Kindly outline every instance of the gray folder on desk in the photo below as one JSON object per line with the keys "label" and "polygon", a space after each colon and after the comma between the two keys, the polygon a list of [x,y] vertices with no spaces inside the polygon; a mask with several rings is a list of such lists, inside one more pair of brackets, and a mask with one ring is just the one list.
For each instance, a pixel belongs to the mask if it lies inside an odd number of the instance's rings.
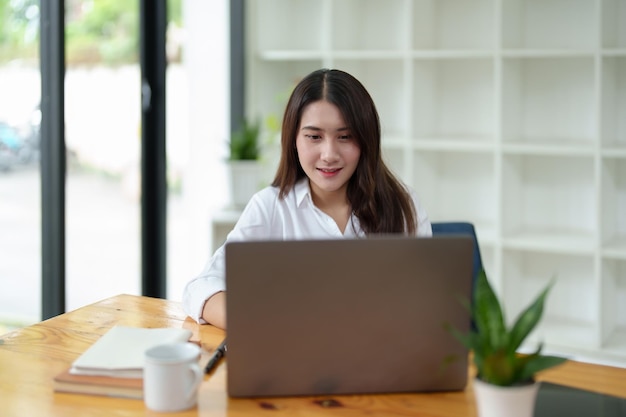
{"label": "gray folder on desk", "polygon": [[388,237],[348,240],[233,242],[226,245],[227,327],[228,342],[227,365],[228,395],[239,397],[438,391],[461,390],[466,386],[468,368],[467,351],[444,327],[449,324],[464,332],[470,327],[470,314],[462,300],[468,301],[471,295],[473,242],[469,237],[446,237],[429,238]]}

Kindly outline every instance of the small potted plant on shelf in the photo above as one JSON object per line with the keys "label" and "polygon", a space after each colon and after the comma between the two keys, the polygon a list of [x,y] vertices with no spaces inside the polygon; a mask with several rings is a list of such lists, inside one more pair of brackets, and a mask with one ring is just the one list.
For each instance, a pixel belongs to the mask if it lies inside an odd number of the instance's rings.
{"label": "small potted plant on shelf", "polygon": [[542,344],[532,354],[522,354],[517,351],[522,343],[538,323],[543,313],[544,303],[551,286],[547,286],[538,296],[517,318],[511,327],[507,327],[502,307],[489,282],[484,270],[480,270],[475,286],[473,302],[470,308],[474,325],[468,334],[460,333],[457,329],[452,329],[453,334],[472,352],[473,360],[477,373],[474,383],[474,388],[479,417],[532,417],[539,384],[535,380],[536,373],[563,363],[565,358],[541,354]]}
{"label": "small potted plant on shelf", "polygon": [[247,119],[244,118],[239,129],[233,132],[230,139],[229,144],[230,153],[229,160],[233,161],[252,160],[258,160],[260,155],[260,146],[259,142],[260,132],[260,126],[259,122],[250,123]]}
{"label": "small potted plant on shelf", "polygon": [[241,209],[246,205],[252,195],[258,190],[261,173],[260,156],[260,122],[250,122],[245,118],[237,131],[232,132],[229,143],[229,156],[227,164],[228,170],[230,201],[231,206],[236,209]]}

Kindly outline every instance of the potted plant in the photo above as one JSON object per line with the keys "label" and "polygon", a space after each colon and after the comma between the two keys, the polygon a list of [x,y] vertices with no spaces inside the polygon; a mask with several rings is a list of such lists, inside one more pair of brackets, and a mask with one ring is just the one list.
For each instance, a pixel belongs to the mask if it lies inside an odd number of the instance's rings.
{"label": "potted plant", "polygon": [[466,335],[453,328],[453,334],[473,353],[473,360],[477,373],[474,383],[474,387],[479,417],[507,416],[512,417],[532,417],[538,388],[538,384],[535,380],[536,373],[563,363],[565,358],[541,354],[542,344],[532,354],[522,354],[517,351],[522,343],[538,323],[543,313],[544,303],[552,284],[548,285],[538,296],[517,318],[512,326],[507,327],[502,307],[487,278],[485,271],[481,269],[475,285],[473,301],[470,308],[474,325]]}
{"label": "potted plant", "polygon": [[228,159],[232,161],[253,160],[258,160],[260,155],[259,137],[260,133],[260,126],[259,122],[250,123],[247,119],[244,119],[238,129],[232,133],[229,143],[230,155]]}
{"label": "potted plant", "polygon": [[229,143],[229,155],[227,164],[228,170],[230,201],[230,205],[236,209],[241,209],[246,205],[250,198],[258,189],[261,175],[260,156],[260,122],[254,122],[252,123],[244,119],[239,127],[236,131],[232,132]]}

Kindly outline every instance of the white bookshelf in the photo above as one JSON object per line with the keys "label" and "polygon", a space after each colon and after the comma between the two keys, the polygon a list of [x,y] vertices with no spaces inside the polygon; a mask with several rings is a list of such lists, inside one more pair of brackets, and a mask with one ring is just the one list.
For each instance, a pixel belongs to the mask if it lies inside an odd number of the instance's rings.
{"label": "white bookshelf", "polygon": [[[363,82],[377,103],[383,128],[383,153],[391,168],[420,194],[433,221],[466,220],[475,223],[488,276],[504,300],[511,320],[553,277],[557,277],[542,324],[532,341],[544,340],[548,349],[593,360],[626,362],[626,0],[253,0],[247,2],[247,114],[253,116],[282,115],[289,92],[301,77],[320,67],[345,69]],[[275,162],[275,146],[266,159]],[[268,183],[274,171],[273,166],[267,168]],[[229,228],[220,218],[220,227]]]}

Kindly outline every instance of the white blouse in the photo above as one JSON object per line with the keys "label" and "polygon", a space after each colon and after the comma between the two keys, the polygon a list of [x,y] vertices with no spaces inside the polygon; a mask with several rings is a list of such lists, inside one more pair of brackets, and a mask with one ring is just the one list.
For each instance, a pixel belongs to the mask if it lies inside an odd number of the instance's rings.
{"label": "white blouse", "polygon": [[[200,274],[185,285],[183,296],[183,306],[185,313],[200,323],[206,323],[201,317],[203,307],[207,299],[217,292],[225,290],[225,243],[232,241],[261,240],[286,240],[348,238],[365,237],[365,233],[361,228],[357,217],[352,215],[343,234],[333,219],[313,204],[308,179],[304,178],[296,184],[283,200],[279,198],[279,189],[275,187],[268,187],[258,192],[251,198],[233,229],[228,235],[224,244],[211,257]],[[417,237],[432,237],[431,224],[425,211],[415,193],[411,193],[415,206],[418,219]]]}

